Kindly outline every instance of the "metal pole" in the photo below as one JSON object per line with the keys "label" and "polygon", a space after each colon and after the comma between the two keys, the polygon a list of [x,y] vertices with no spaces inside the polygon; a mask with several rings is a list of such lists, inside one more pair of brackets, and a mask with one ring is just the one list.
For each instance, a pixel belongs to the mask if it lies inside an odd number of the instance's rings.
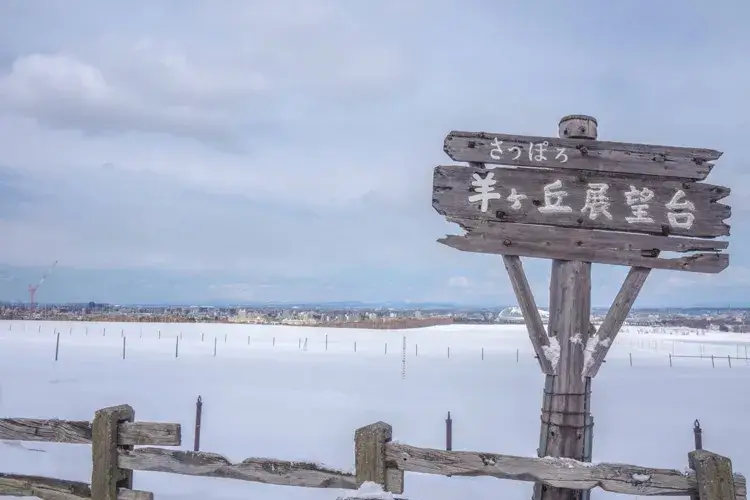
{"label": "metal pole", "polygon": [[702,429],[700,423],[697,418],[694,422],[694,428],[693,428],[695,448],[697,450],[703,450],[702,443]]}
{"label": "metal pole", "polygon": [[200,451],[200,437],[201,427],[202,407],[203,405],[201,396],[199,395],[196,402],[195,426],[194,439],[194,451]]}
{"label": "metal pole", "polygon": [[452,451],[452,420],[450,410],[445,421],[446,425],[446,451]]}

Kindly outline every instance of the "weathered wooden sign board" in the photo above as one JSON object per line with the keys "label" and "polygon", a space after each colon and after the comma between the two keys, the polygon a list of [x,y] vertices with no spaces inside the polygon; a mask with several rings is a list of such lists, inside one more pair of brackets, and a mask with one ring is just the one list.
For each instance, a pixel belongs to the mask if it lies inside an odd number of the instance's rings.
{"label": "weathered wooden sign board", "polygon": [[[698,182],[705,179],[722,152],[706,149],[597,141],[597,120],[585,115],[564,116],[559,125],[559,138],[464,132],[451,132],[445,139],[444,151],[455,161],[470,163],[435,167],[433,181],[433,208],[466,231],[463,236],[449,235],[437,241],[461,251],[501,254],[542,370],[546,375],[542,411],[539,456],[565,457],[583,461],[591,460],[593,418],[590,412],[591,379],[596,375],[652,268],[717,274],[729,266],[728,242],[713,239],[729,235],[730,206],[719,202],[730,194],[729,188]],[[591,262],[632,267],[598,330],[591,323]],[[521,256],[552,259],[548,329],[544,327],[520,260]],[[588,492],[536,485],[534,500],[569,500],[587,498]],[[683,254],[678,257],[663,257],[662,252]]]}

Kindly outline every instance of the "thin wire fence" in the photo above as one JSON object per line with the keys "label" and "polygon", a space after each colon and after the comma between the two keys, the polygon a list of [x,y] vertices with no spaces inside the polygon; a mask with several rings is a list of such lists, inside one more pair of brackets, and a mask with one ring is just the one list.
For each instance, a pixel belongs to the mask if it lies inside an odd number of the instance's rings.
{"label": "thin wire fence", "polygon": [[[474,339],[464,342],[455,335],[449,340],[444,334],[429,338],[430,334],[423,332],[411,339],[409,334],[398,335],[393,332],[363,335],[359,332],[342,334],[336,331],[322,332],[315,328],[299,329],[309,336],[295,336],[289,331],[274,335],[274,329],[249,334],[238,329],[233,332],[213,333],[210,325],[205,325],[205,331],[198,331],[194,325],[185,325],[191,329],[162,329],[151,324],[121,326],[117,324],[80,324],[70,325],[47,322],[33,323],[7,323],[7,331],[0,331],[0,339],[7,338],[37,343],[49,338],[51,358],[57,361],[65,358],[66,353],[81,347],[97,347],[116,354],[124,360],[147,351],[151,355],[167,355],[176,359],[185,356],[237,357],[250,352],[265,353],[297,351],[301,353],[320,354],[325,353],[367,356],[398,356],[401,360],[402,377],[406,377],[408,360],[420,358],[469,360],[523,364],[537,362],[526,338],[522,336],[502,340],[495,339],[487,345],[482,345]],[[667,364],[671,367],[702,366],[717,368],[736,368],[750,366],[750,334],[747,342],[733,342],[711,340],[709,335],[692,332],[692,335],[675,334],[676,339],[646,338],[657,331],[638,329],[635,335],[631,332],[616,339],[607,362],[611,364],[626,364],[633,367]]]}

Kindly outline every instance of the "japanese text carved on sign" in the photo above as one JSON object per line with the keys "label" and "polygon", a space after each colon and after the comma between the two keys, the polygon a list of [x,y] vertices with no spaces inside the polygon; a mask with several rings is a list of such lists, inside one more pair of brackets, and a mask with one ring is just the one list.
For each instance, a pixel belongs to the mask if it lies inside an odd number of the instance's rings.
{"label": "japanese text carved on sign", "polygon": [[729,207],[716,202],[729,194],[728,188],[706,184],[659,180],[638,176],[604,176],[593,173],[572,175],[567,173],[536,170],[506,169],[485,170],[458,166],[442,166],[436,168],[434,178],[433,206],[443,215],[470,218],[572,227],[619,230],[657,234],[672,234],[713,237],[729,234],[729,226],[722,221],[732,213]]}
{"label": "japanese text carved on sign", "polygon": [[486,163],[488,168],[495,164],[525,167],[540,167],[567,170],[580,170],[600,172],[624,173],[698,180],[705,179],[713,166],[712,162],[721,157],[721,152],[707,149],[610,142],[499,134],[453,131],[445,138],[444,151],[455,161]]}

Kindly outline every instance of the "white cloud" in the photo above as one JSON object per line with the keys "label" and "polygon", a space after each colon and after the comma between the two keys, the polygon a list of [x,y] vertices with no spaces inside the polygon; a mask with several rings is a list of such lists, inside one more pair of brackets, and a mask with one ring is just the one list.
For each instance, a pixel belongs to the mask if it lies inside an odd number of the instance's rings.
{"label": "white cloud", "polygon": [[92,134],[132,132],[153,132],[208,139],[221,138],[233,126],[239,126],[241,122],[235,108],[238,101],[263,98],[263,77],[239,75],[223,80],[205,75],[212,75],[207,71],[197,71],[187,65],[183,57],[168,54],[160,61],[145,59],[133,69],[135,74],[146,74],[155,85],[139,86],[106,73],[97,67],[66,54],[33,54],[19,57],[13,64],[9,74],[0,80],[0,104],[6,109],[35,119],[41,124],[57,128],[79,130]]}
{"label": "white cloud", "polygon": [[[450,0],[365,2],[289,0],[210,3],[190,0],[136,2],[50,1],[41,6],[34,2],[0,2],[0,165],[18,175],[12,183],[0,177],[0,263],[47,265],[54,259],[79,268],[133,268],[138,266],[209,271],[263,272],[243,288],[241,278],[216,283],[211,293],[253,295],[259,283],[286,282],[273,293],[305,289],[305,293],[383,295],[497,302],[514,301],[499,257],[457,252],[434,243],[445,232],[457,232],[430,207],[432,166],[448,162],[441,150],[444,135],[451,129],[554,135],[560,115],[585,111],[599,117],[601,139],[711,147],[727,151],[709,179],[734,187],[738,216],[746,212],[741,194],[744,131],[750,106],[740,98],[750,75],[741,21],[744,5],[733,1],[723,11],[696,1],[660,3],[646,19],[636,6],[585,5],[579,2],[547,6],[543,17],[534,3],[502,7],[482,0],[461,3]],[[528,261],[529,280],[539,292],[547,292],[548,262]],[[607,270],[593,289],[600,296],[613,295],[620,283]],[[741,219],[733,221],[733,243],[748,240],[748,227]],[[661,300],[661,285],[648,283],[643,300]],[[679,6],[678,21],[665,26],[659,20]],[[570,36],[569,25],[587,25],[585,36]],[[708,16],[727,29],[704,30]],[[732,265],[748,267],[738,251]],[[747,285],[735,279],[735,291]],[[613,8],[619,21],[612,27]]]}
{"label": "white cloud", "polygon": [[350,17],[334,2],[302,2],[291,0],[270,5],[230,4],[218,8],[201,6],[197,13],[182,12],[180,18],[190,25],[209,26],[221,33],[220,43],[209,38],[197,43],[183,30],[178,38],[158,33],[137,35],[115,30],[101,34],[98,40],[64,51],[19,54],[0,83],[0,105],[51,127],[84,131],[91,134],[133,132],[164,133],[212,142],[241,139],[244,128],[283,122],[296,123],[332,104],[382,98],[403,91],[403,86],[413,75],[400,47],[362,28],[360,19]]}

